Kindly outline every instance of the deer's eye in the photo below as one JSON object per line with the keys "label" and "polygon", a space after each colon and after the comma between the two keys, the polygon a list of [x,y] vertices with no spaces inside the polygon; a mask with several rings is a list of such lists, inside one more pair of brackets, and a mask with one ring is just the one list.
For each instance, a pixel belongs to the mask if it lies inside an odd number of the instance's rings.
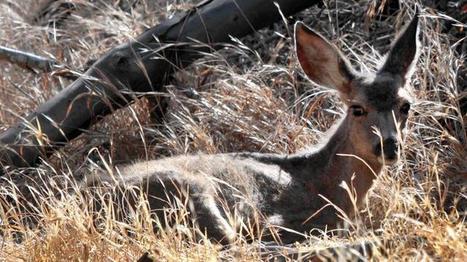
{"label": "deer's eye", "polygon": [[411,107],[409,103],[404,103],[400,108],[400,112],[405,115],[407,115],[409,112]]}
{"label": "deer's eye", "polygon": [[350,108],[351,111],[354,116],[358,117],[366,115],[367,113],[362,106],[356,105],[352,105]]}

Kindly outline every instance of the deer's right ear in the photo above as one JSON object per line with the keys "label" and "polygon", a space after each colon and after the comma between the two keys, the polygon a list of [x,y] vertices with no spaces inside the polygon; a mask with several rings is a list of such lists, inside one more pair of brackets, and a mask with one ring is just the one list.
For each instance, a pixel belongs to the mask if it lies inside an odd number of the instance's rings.
{"label": "deer's right ear", "polygon": [[339,52],[335,46],[330,43],[323,37],[300,22],[295,23],[295,48],[298,60],[303,70],[310,80],[320,85],[337,90],[343,94],[348,94],[350,91],[350,82],[355,76],[354,72],[343,55]]}

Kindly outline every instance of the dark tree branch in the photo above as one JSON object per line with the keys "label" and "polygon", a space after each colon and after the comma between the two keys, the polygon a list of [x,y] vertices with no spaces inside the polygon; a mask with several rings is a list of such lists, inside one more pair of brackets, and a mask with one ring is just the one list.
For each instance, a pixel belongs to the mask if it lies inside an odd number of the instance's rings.
{"label": "dark tree branch", "polygon": [[170,74],[179,67],[187,66],[200,56],[200,52],[205,52],[220,47],[214,43],[230,42],[230,36],[241,37],[280,20],[281,16],[274,2],[278,3],[284,15],[288,16],[319,2],[318,0],[210,0],[203,2],[188,12],[166,21],[148,30],[133,41],[110,50],[100,59],[81,77],[53,98],[44,104],[18,124],[0,135],[0,162],[3,166],[18,167],[31,166],[37,164],[40,157],[46,157],[58,147],[63,145],[80,134],[94,122],[116,109],[126,106],[134,100],[133,92],[161,91]]}
{"label": "dark tree branch", "polygon": [[37,70],[45,72],[51,72],[54,68],[58,66],[58,63],[53,59],[48,58],[40,56],[30,53],[2,46],[0,46],[0,60],[6,60],[23,68],[25,68],[33,71]]}
{"label": "dark tree branch", "polygon": [[71,70],[67,69],[64,65],[59,64],[56,60],[50,58],[44,57],[31,53],[2,46],[0,46],[0,60],[5,60],[13,64],[15,64],[21,67],[29,70],[35,73],[45,72],[46,73],[53,73],[50,75],[64,77],[71,80],[75,80],[78,78],[76,73]]}

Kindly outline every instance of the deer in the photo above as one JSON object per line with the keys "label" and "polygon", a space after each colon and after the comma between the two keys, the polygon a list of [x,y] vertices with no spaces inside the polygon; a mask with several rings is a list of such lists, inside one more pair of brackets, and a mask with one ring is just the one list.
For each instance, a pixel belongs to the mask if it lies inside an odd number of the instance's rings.
{"label": "deer", "polygon": [[[361,207],[374,181],[385,165],[392,165],[398,161],[412,100],[406,91],[418,57],[418,14],[413,18],[393,43],[377,72],[365,75],[356,71],[341,52],[324,37],[301,22],[296,22],[294,28],[295,53],[301,68],[309,80],[323,87],[337,91],[345,107],[345,113],[319,144],[302,152],[291,154],[280,154],[251,152],[181,155],[134,163],[119,169],[119,175],[97,174],[86,182],[87,188],[118,188],[112,197],[118,205],[126,205],[134,209],[137,204],[135,190],[147,197],[148,206],[155,217],[160,218],[176,199],[185,199],[190,218],[209,238],[222,244],[233,243],[238,235],[239,223],[233,223],[229,211],[233,210],[242,221],[258,221],[262,224],[278,229],[269,235],[271,239],[277,237],[284,243],[290,243],[298,240],[305,234],[316,228],[335,228],[341,222],[340,211],[352,215]],[[351,187],[354,194],[351,198],[343,183]],[[102,207],[103,203],[96,203],[97,207]]]}

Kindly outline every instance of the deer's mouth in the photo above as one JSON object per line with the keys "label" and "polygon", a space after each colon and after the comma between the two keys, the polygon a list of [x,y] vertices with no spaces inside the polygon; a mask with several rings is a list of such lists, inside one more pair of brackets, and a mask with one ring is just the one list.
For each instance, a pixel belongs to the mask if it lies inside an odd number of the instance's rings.
{"label": "deer's mouth", "polygon": [[399,147],[396,139],[392,138],[387,138],[389,139],[385,139],[383,143],[379,143],[375,145],[374,150],[375,155],[377,156],[378,160],[381,164],[389,165],[393,164],[397,162],[399,157],[398,153],[399,151]]}
{"label": "deer's mouth", "polygon": [[398,162],[398,158],[399,159],[397,155],[394,157],[388,157],[386,156],[384,157],[380,155],[380,156],[377,157],[377,159],[380,164],[387,165],[392,165]]}

